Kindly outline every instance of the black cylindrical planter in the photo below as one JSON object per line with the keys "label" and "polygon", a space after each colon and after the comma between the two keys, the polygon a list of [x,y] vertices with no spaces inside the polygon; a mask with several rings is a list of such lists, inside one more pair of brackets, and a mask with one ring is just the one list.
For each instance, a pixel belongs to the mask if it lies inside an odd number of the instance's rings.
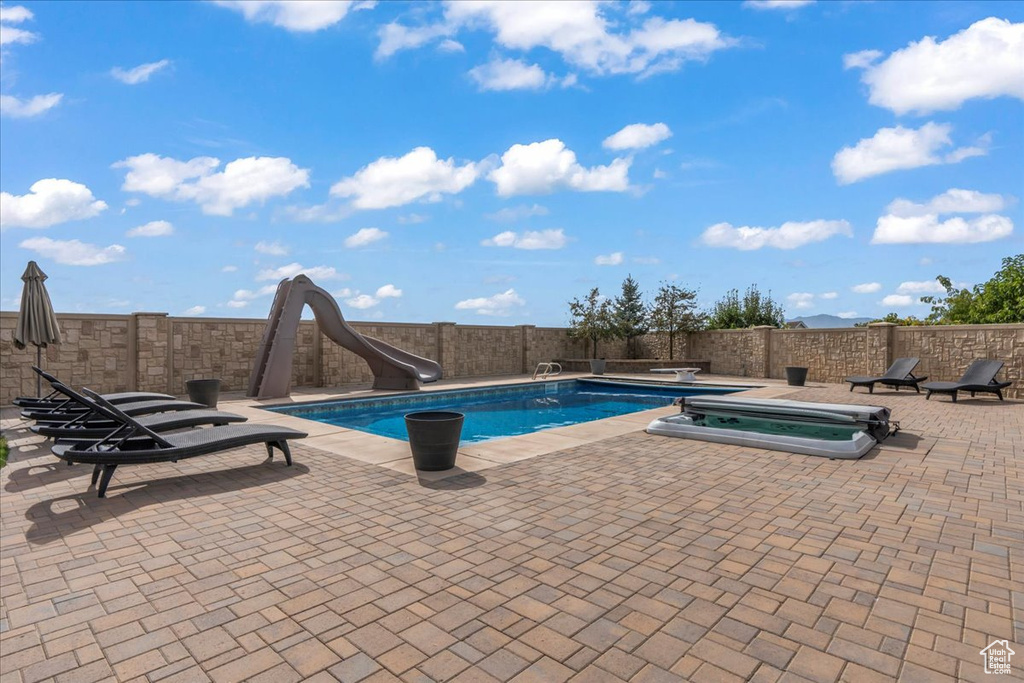
{"label": "black cylindrical planter", "polygon": [[211,408],[216,408],[221,384],[221,380],[217,379],[195,379],[186,382],[187,392],[191,401],[204,404]]}
{"label": "black cylindrical planter", "polygon": [[446,470],[454,467],[461,436],[464,417],[463,413],[444,411],[424,411],[407,414],[405,420],[415,467],[417,470],[432,471]]}
{"label": "black cylindrical planter", "polygon": [[787,381],[787,384],[791,386],[804,386],[808,372],[808,368],[804,367],[787,366],[785,369]]}

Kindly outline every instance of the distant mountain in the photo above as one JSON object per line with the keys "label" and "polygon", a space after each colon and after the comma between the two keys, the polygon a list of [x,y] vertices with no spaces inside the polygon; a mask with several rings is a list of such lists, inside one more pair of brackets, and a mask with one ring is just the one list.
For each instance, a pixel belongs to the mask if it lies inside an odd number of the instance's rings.
{"label": "distant mountain", "polygon": [[812,316],[801,316],[792,319],[786,322],[794,322],[798,321],[802,322],[809,328],[842,328],[853,327],[859,323],[869,322],[875,318],[868,317],[846,318],[828,314],[821,314]]}

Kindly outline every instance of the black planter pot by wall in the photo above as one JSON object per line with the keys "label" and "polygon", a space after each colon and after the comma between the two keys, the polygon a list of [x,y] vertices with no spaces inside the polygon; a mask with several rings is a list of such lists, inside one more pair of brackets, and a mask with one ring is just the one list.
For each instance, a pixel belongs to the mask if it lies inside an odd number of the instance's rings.
{"label": "black planter pot by wall", "polygon": [[216,408],[219,397],[219,393],[221,385],[221,380],[217,379],[195,379],[186,382],[187,392],[190,400],[197,403],[201,403],[211,408]]}
{"label": "black planter pot by wall", "polygon": [[804,386],[805,384],[808,372],[808,368],[804,367],[787,366],[785,369],[787,380],[787,384],[791,386]]}
{"label": "black planter pot by wall", "polygon": [[417,470],[430,471],[448,470],[454,467],[461,436],[464,417],[462,413],[446,411],[424,411],[407,414],[405,420],[414,463]]}

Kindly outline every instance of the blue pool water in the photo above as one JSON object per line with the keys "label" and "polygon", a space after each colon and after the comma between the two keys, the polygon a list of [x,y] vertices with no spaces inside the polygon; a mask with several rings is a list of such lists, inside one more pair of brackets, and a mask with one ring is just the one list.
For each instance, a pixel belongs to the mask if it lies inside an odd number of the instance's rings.
{"label": "blue pool water", "polygon": [[421,394],[348,400],[269,408],[273,411],[402,440],[408,440],[403,416],[411,412],[437,410],[457,411],[465,414],[461,443],[468,444],[586,422],[670,405],[676,397],[702,394],[719,395],[740,390],[729,387],[658,386],[636,384],[617,386],[568,380],[555,382],[498,386],[479,389],[427,392]]}

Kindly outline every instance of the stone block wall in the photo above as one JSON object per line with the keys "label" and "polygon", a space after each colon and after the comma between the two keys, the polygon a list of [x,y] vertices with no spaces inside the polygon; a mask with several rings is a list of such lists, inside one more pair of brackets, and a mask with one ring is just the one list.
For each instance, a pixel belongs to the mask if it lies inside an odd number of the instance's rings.
{"label": "stone block wall", "polygon": [[695,359],[708,360],[711,364],[711,373],[744,377],[766,377],[768,370],[767,355],[769,351],[768,338],[764,327],[745,330],[722,330],[695,332],[687,334],[688,357]]}
{"label": "stone block wall", "polygon": [[568,358],[587,358],[589,346],[582,341],[570,339],[565,328],[539,327],[533,328],[528,326],[528,334],[527,358],[525,371],[532,374],[538,363],[547,362]]}
{"label": "stone block wall", "polygon": [[466,326],[456,325],[456,363],[452,377],[466,377],[495,375],[518,374],[523,372],[523,344],[521,327],[500,327]]}
{"label": "stone block wall", "polygon": [[[797,366],[808,367],[808,380],[822,382],[841,382],[845,377],[868,373],[866,365],[868,328],[851,328],[847,329],[774,329],[770,331],[769,370],[768,378],[784,378],[786,366]],[[884,367],[878,372],[884,372]]]}
{"label": "stone block wall", "polygon": [[[134,364],[130,362],[129,335],[131,316],[76,314],[60,315],[60,323],[64,344],[44,348],[42,356],[43,369],[76,386],[87,386],[102,393],[122,390],[130,384],[129,376],[134,373]],[[30,368],[37,363],[36,347],[32,346],[19,350],[14,347],[13,336],[17,317],[16,313],[4,312],[0,314],[0,404],[8,405],[14,397],[21,395],[35,395],[36,375]]]}
{"label": "stone block wall", "polygon": [[942,326],[894,327],[894,357],[917,356],[922,360],[914,374],[928,376],[929,381],[954,381],[959,379],[974,359],[997,359],[1005,363],[998,377],[1000,381],[1013,381],[1014,385],[1004,392],[1009,396],[1024,398],[1024,325],[976,325],[972,326]]}
{"label": "stone block wall", "polygon": [[[974,358],[997,358],[1007,363],[1000,378],[1016,382],[1006,395],[1024,399],[1024,324],[964,326],[901,327],[880,323],[865,328],[782,330],[764,327],[744,330],[701,331],[678,336],[676,357],[692,365],[707,361],[710,373],[735,376],[783,378],[786,365],[807,366],[812,381],[840,382],[848,375],[881,374],[897,356],[920,356],[918,372],[938,381],[957,379]],[[169,317],[162,313],[136,313],[129,315],[57,314],[66,342],[45,350],[44,368],[75,386],[87,386],[101,392],[148,390],[183,395],[187,379],[221,377],[226,391],[245,390],[266,320]],[[355,329],[409,352],[441,362],[446,378],[528,374],[542,361],[588,358],[586,343],[569,339],[564,328],[521,326],[465,326],[452,323],[409,324],[353,322]],[[326,339],[314,321],[302,321],[297,334],[292,386],[334,386],[369,383],[373,376],[364,360]],[[9,404],[13,397],[35,393],[35,347],[17,351],[12,340],[17,313],[0,311],[0,404]],[[644,358],[667,360],[667,339],[653,334],[643,338]],[[610,359],[625,357],[625,342],[615,340],[599,344],[598,355]]]}

